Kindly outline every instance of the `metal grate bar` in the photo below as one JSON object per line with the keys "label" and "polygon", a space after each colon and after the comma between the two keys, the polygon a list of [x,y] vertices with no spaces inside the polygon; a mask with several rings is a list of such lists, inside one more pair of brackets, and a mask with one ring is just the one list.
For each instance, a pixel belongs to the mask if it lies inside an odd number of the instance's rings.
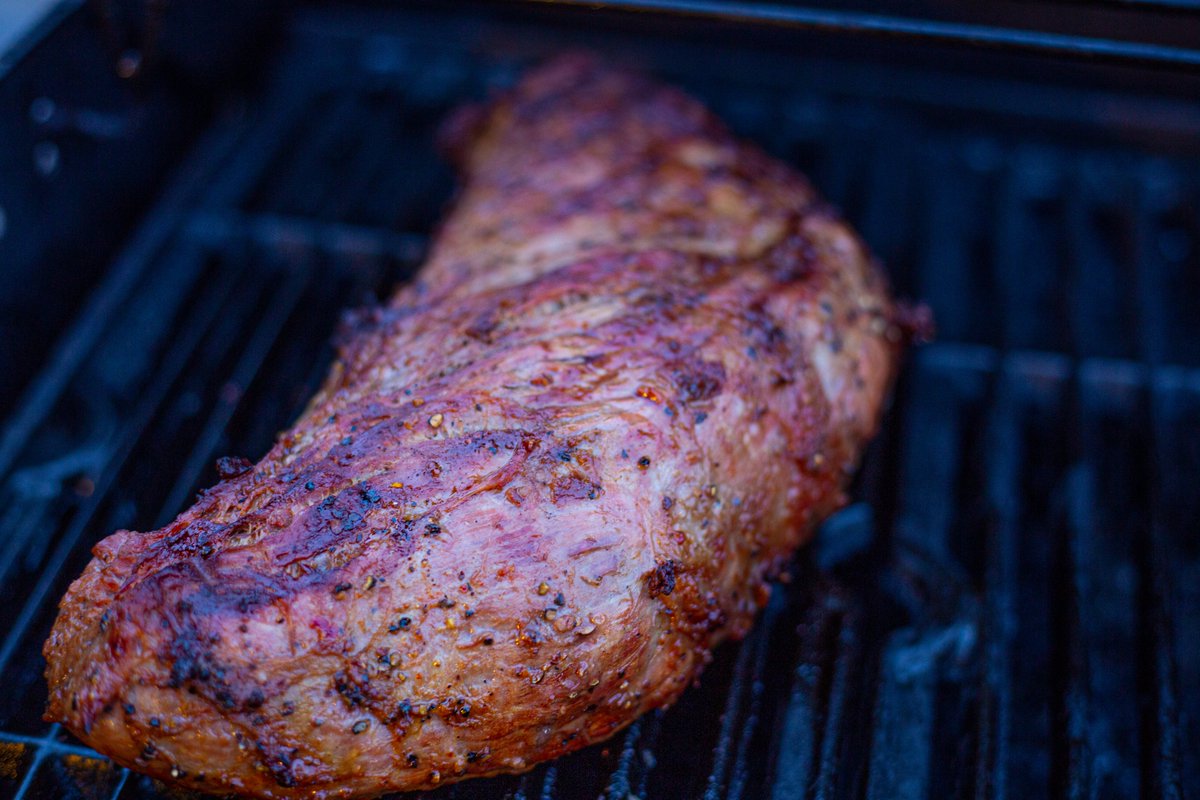
{"label": "metal grate bar", "polygon": [[1195,521],[1200,518],[1200,498],[1195,489],[1200,483],[1200,372],[1165,368],[1154,381],[1150,407],[1153,441],[1153,460],[1151,467],[1162,480],[1156,483],[1151,528],[1155,560],[1153,564],[1156,647],[1154,666],[1159,689],[1156,700],[1160,770],[1158,781],[1162,797],[1172,799],[1184,797],[1183,787],[1200,787],[1200,627],[1193,622],[1200,617],[1200,550],[1196,546]]}
{"label": "metal grate bar", "polygon": [[185,225],[186,234],[198,241],[215,246],[234,238],[247,239],[265,247],[295,246],[321,252],[351,255],[390,255],[401,261],[415,264],[422,259],[428,247],[428,237],[423,233],[401,231],[273,214],[246,214],[238,212],[219,213],[206,211],[191,214]]}
{"label": "metal grate bar", "polygon": [[42,764],[49,755],[49,749],[44,745],[52,740],[57,735],[59,728],[57,724],[52,726],[39,745],[35,745],[34,757],[28,767],[19,786],[13,796],[13,800],[22,800],[28,792]]}
{"label": "metal grate bar", "polygon": [[1021,389],[1025,384],[1019,368],[1010,359],[1002,370],[994,402],[990,407],[985,426],[987,481],[984,490],[990,518],[987,543],[982,633],[985,640],[983,713],[981,717],[981,746],[977,784],[997,800],[1009,799],[1010,739],[1013,728],[1012,642],[1016,633],[1015,605],[1018,591],[1018,526],[1017,511],[1021,502],[1017,482],[1024,453],[1018,415]]}
{"label": "metal grate bar", "polygon": [[38,581],[28,596],[18,616],[5,633],[5,638],[0,648],[0,676],[4,673],[32,622],[42,610],[51,589],[59,582],[60,572],[110,489],[117,479],[120,466],[132,451],[136,442],[168,394],[170,387],[183,371],[211,323],[227,307],[227,300],[235,284],[234,275],[229,273],[223,282],[214,287],[194,308],[190,324],[174,342],[168,357],[157,368],[154,381],[128,416],[128,421],[105,466],[97,478],[94,492],[59,539],[52,556],[42,567]]}
{"label": "metal grate bar", "polygon": [[738,800],[746,793],[747,767],[752,739],[756,733],[763,711],[762,706],[764,690],[763,676],[769,652],[770,635],[778,620],[780,602],[776,601],[773,608],[765,610],[758,621],[758,640],[751,642],[744,648],[753,651],[752,677],[748,689],[748,696],[743,699],[739,734],[736,738],[733,761],[727,769],[728,785],[722,796],[731,800]]}
{"label": "metal grate bar", "polygon": [[[1138,302],[1138,317],[1142,357],[1151,363],[1180,363],[1193,364],[1200,360],[1200,316],[1194,313],[1194,303],[1200,296],[1200,205],[1196,186],[1167,171],[1151,167],[1142,172],[1135,198],[1137,213],[1134,236],[1135,257],[1137,266],[1135,291]],[[1185,176],[1195,180],[1194,173]]]}
{"label": "metal grate bar", "polygon": [[388,92],[386,101],[370,95],[363,99],[366,110],[361,127],[365,140],[352,149],[352,157],[341,179],[337,183],[323,207],[321,217],[345,222],[351,217],[362,200],[372,195],[371,187],[381,174],[387,174],[386,163],[400,137],[401,119],[406,112],[401,98]]}
{"label": "metal grate bar", "polygon": [[930,347],[917,354],[909,415],[906,421],[900,474],[901,496],[895,535],[909,545],[943,556],[949,555],[957,504],[958,486],[963,470],[960,460],[965,456],[957,442],[972,425],[963,399],[980,396],[983,380],[994,364],[991,350],[966,347]]}
{"label": "metal grate bar", "polygon": [[[862,657],[862,643],[860,634],[861,612],[853,609],[845,609],[838,629],[835,648],[837,653],[832,670],[832,677],[827,704],[827,714],[821,734],[821,747],[813,795],[813,800],[828,800],[834,797],[840,783],[848,782],[842,769],[844,749],[847,743],[843,737],[849,722],[849,708],[854,689],[852,685],[853,674]],[[777,796],[774,800],[784,800]]]}
{"label": "metal grate bar", "polygon": [[96,338],[119,310],[157,251],[168,241],[182,211],[209,177],[209,172],[236,144],[237,132],[236,128],[217,128],[206,136],[182,167],[160,202],[101,284],[91,295],[86,306],[46,360],[48,365],[27,389],[0,434],[0,478],[5,475],[34,431],[44,420],[72,376],[87,357]]}
{"label": "metal grate bar", "polygon": [[271,300],[266,311],[259,319],[225,385],[234,391],[221,392],[190,452],[177,473],[178,477],[156,517],[155,528],[165,525],[178,514],[210,459],[244,392],[257,375],[288,317],[292,312],[312,274],[310,266],[302,260],[286,273],[281,280],[269,289]]}
{"label": "metal grate bar", "polygon": [[716,746],[713,752],[713,765],[708,776],[703,796],[705,800],[720,797],[720,793],[729,778],[728,773],[738,727],[737,722],[738,712],[750,679],[750,674],[753,668],[755,644],[761,643],[762,637],[752,633],[752,639],[746,643],[752,646],[743,646],[739,650],[733,678],[727,690],[727,697],[725,706],[721,716],[721,723]]}
{"label": "metal grate bar", "polygon": [[802,653],[834,656],[827,661],[814,663],[806,657],[797,665],[778,736],[779,750],[775,760],[771,797],[775,800],[804,797],[811,786],[817,798],[829,795],[836,772],[832,759],[840,740],[842,715],[847,698],[846,687],[855,641],[848,615],[839,596],[832,594],[817,600],[799,628]]}
{"label": "metal grate bar", "polygon": [[1072,351],[1082,356],[1113,356],[1131,358],[1136,356],[1137,327],[1132,294],[1127,287],[1135,283],[1136,257],[1133,251],[1137,212],[1126,198],[1137,198],[1137,192],[1128,176],[1097,157],[1078,163],[1066,180],[1063,217],[1065,231],[1062,248],[1062,259],[1066,267],[1062,280],[1069,286],[1067,317],[1072,336]]}
{"label": "metal grate bar", "polygon": [[1069,336],[1063,324],[1065,319],[1061,264],[1061,165],[1051,154],[1037,148],[1025,147],[1013,154],[1014,165],[1004,176],[998,201],[1000,218],[995,237],[994,280],[1002,299],[1003,344],[1012,349],[1040,349],[1062,351],[1069,347]]}
{"label": "metal grate bar", "polygon": [[203,207],[209,209],[226,209],[235,207],[271,164],[271,156],[280,146],[280,142],[288,142],[288,134],[302,127],[302,114],[309,109],[314,87],[309,85],[297,86],[291,82],[279,80],[273,83],[273,90],[241,140],[234,156],[219,169],[212,170],[208,176],[209,183],[203,199]]}
{"label": "metal grate bar", "polygon": [[122,767],[120,776],[109,796],[109,800],[116,800],[121,796],[124,791],[125,786],[128,781],[131,772],[126,768]]}
{"label": "metal grate bar", "polygon": [[653,747],[654,735],[646,736],[650,729],[660,727],[659,720],[654,713],[640,718],[629,726],[621,741],[621,751],[615,768],[609,777],[603,796],[607,800],[621,800],[632,795],[637,796],[639,788],[637,763],[641,760],[640,756],[643,747]]}
{"label": "metal grate bar", "polygon": [[4,731],[0,731],[0,741],[27,745],[36,748],[42,748],[53,752],[74,755],[87,758],[101,758],[94,750],[83,746],[60,741],[55,736],[62,728],[51,725],[52,729],[49,734],[37,737]]}
{"label": "metal grate bar", "polygon": [[1200,70],[1200,50],[1147,43],[925,19],[909,18],[845,10],[820,9],[768,3],[729,3],[712,0],[523,0],[529,3],[560,6],[576,6],[594,10],[667,13],[704,19],[881,36],[890,36],[938,43],[959,44],[1116,63],[1191,70]]}
{"label": "metal grate bar", "polygon": [[1086,788],[1100,796],[1134,797],[1140,789],[1140,722],[1136,691],[1138,684],[1139,625],[1148,623],[1140,604],[1141,581],[1145,580],[1145,554],[1137,551],[1148,538],[1143,526],[1146,498],[1137,494],[1144,490],[1145,457],[1133,428],[1137,423],[1137,402],[1146,377],[1142,368],[1092,360],[1083,364],[1078,377],[1080,462],[1068,477],[1068,515],[1080,628],[1078,636],[1085,670],[1075,677],[1082,706],[1080,775]]}
{"label": "metal grate bar", "polygon": [[989,317],[992,304],[985,308],[973,308],[959,300],[964,297],[975,297],[994,290],[990,282],[985,282],[987,262],[978,257],[981,241],[979,219],[990,211],[984,199],[992,194],[978,186],[982,182],[977,175],[969,175],[946,153],[927,161],[926,198],[921,216],[917,246],[920,255],[915,267],[919,275],[913,292],[938,311],[937,321],[940,337],[950,341],[967,342],[994,341],[996,324]]}
{"label": "metal grate bar", "polygon": [[[83,381],[93,383],[89,391],[70,393],[71,383],[65,384],[58,394],[84,400],[83,416],[91,420],[78,445],[59,459],[14,470],[2,490],[7,510],[0,519],[7,536],[0,555],[0,587],[22,560],[29,562],[35,560],[31,547],[45,546],[50,537],[37,538],[39,533],[56,525],[52,518],[78,497],[62,488],[75,475],[99,476],[111,455],[117,433],[114,409],[133,397],[136,380],[144,379],[151,367],[152,344],[163,342],[168,326],[202,278],[198,255],[190,249],[180,249],[161,260],[159,269],[147,277],[142,288],[125,298],[126,315],[89,345],[88,362],[79,366]],[[136,345],[145,355],[138,364],[120,352],[123,348]],[[111,364],[115,355],[125,369],[96,369],[93,365],[101,363]],[[155,312],[146,319],[146,299],[153,298]],[[58,369],[57,361],[49,369]]]}
{"label": "metal grate bar", "polygon": [[305,121],[301,141],[296,147],[281,150],[276,159],[280,166],[267,170],[261,184],[244,201],[249,210],[274,212],[297,216],[314,216],[318,213],[319,194],[327,183],[342,180],[341,169],[327,169],[319,160],[331,152],[341,157],[349,157],[353,151],[342,139],[352,134],[356,126],[346,124],[360,103],[356,93],[332,93],[314,98]]}

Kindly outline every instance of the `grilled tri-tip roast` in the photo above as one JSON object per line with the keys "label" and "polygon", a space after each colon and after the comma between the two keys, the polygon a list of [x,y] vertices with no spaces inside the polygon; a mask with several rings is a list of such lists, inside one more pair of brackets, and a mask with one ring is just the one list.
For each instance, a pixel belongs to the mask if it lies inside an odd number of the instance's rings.
{"label": "grilled tri-tip roast", "polygon": [[223,480],[168,526],[152,532],[119,531],[95,546],[95,558],[68,591],[46,649],[50,717],[122,764],[183,786],[266,797],[369,796],[495,773],[518,772],[611,735],[647,710],[670,704],[697,677],[716,643],[746,634],[775,571],[843,499],[843,488],[878,420],[900,350],[903,322],[863,244],[796,172],[733,137],[700,103],[651,79],[572,54],[535,70],[495,102],[458,113],[446,127],[446,146],[461,173],[462,189],[416,282],[399,289],[386,306],[352,316],[332,374],[302,416],[259,463],[227,462]]}

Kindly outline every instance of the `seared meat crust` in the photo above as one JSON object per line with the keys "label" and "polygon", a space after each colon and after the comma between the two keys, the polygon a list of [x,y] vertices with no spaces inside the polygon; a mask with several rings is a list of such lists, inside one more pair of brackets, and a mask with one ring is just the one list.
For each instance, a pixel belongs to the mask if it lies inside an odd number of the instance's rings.
{"label": "seared meat crust", "polygon": [[864,246],[795,172],[734,138],[697,101],[647,78],[570,55],[534,71],[497,102],[456,115],[444,137],[464,186],[416,283],[399,289],[386,306],[353,315],[337,363],[307,411],[258,464],[222,481],[161,531],[116,533],[96,545],[93,560],[65,596],[46,650],[50,718],[124,765],[189,787],[267,797],[370,796],[481,775],[518,771],[607,737],[647,710],[669,704],[696,678],[717,642],[744,635],[769,592],[767,579],[843,499],[842,489],[880,415],[901,339],[894,308]]}

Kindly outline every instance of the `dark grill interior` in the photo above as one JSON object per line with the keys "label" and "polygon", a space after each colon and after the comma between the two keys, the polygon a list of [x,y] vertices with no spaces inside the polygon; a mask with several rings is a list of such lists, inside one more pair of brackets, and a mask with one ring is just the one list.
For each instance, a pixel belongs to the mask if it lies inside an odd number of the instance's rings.
{"label": "dark grill interior", "polygon": [[[596,42],[697,91],[740,131],[807,171],[885,260],[899,290],[933,305],[940,335],[912,359],[885,427],[858,480],[854,503],[828,523],[744,644],[722,647],[700,684],[669,711],[645,717],[618,738],[523,776],[447,787],[436,796],[495,798],[1076,798],[1181,798],[1200,787],[1200,321],[1200,174],[1194,109],[1139,95],[950,76],[927,67],[883,74],[879,65],[793,59],[786,70],[755,54],[714,56],[698,46],[609,35]],[[121,253],[97,280],[57,339],[22,342],[42,366],[5,410],[0,469],[0,798],[179,796],[112,765],[40,719],[46,693],[40,651],[60,596],[98,538],[120,527],[148,529],[167,523],[214,474],[210,463],[221,454],[259,455],[298,411],[328,367],[330,337],[342,310],[370,301],[413,272],[453,185],[432,147],[433,125],[456,103],[512,81],[524,63],[577,37],[549,27],[384,11],[337,15],[312,9],[294,14],[264,88],[220,113]]]}

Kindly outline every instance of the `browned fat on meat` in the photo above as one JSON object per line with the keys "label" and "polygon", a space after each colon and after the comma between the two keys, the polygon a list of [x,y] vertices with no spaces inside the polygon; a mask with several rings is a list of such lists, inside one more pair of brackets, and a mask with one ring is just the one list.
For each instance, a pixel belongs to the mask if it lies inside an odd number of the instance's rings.
{"label": "browned fat on meat", "polygon": [[256,465],[228,461],[221,482],[164,529],[118,532],[96,545],[94,559],[67,593],[45,651],[50,691],[48,716],[123,765],[187,787],[263,797],[364,797],[484,775],[516,772],[610,736],[648,710],[670,704],[696,678],[716,643],[744,635],[768,594],[768,578],[843,499],[843,488],[879,418],[903,337],[902,322],[863,244],[797,173],[734,137],[700,104],[674,89],[582,56],[567,56],[534,71],[497,102],[459,114],[447,128],[447,147],[461,173],[462,189],[416,282],[398,290],[387,306],[355,316],[327,381],[300,419]]}

